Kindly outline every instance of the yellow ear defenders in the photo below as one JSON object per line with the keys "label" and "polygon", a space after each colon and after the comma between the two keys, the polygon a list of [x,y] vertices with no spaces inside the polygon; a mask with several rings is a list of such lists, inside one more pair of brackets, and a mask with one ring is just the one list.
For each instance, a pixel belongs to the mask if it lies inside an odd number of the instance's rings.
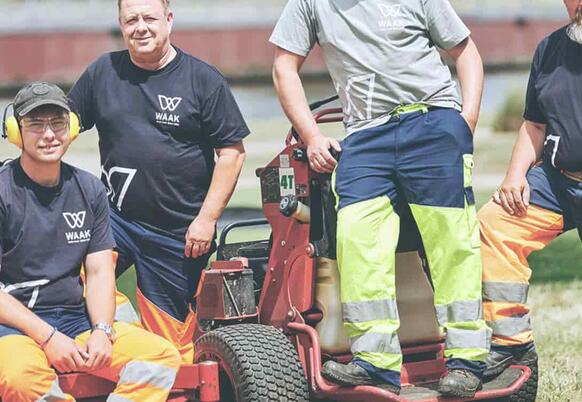
{"label": "yellow ear defenders", "polygon": [[[22,148],[22,138],[19,123],[14,115],[7,117],[8,109],[12,104],[10,104],[4,109],[3,120],[3,132],[2,137],[7,139],[11,143],[15,145],[19,148]],[[69,112],[69,137],[71,142],[77,138],[81,129],[80,120],[78,116],[75,112]]]}

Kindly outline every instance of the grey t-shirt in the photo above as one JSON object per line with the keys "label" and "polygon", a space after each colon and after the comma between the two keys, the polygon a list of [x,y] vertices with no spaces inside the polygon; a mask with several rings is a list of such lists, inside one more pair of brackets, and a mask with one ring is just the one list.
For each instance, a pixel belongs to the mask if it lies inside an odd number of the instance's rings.
{"label": "grey t-shirt", "polygon": [[115,247],[110,224],[108,203],[105,188],[97,178],[90,174],[66,164],[61,163],[61,180],[56,187],[44,187],[31,180],[25,173],[18,159],[0,169],[0,290],[12,295],[32,310],[62,306],[77,306],[83,304],[83,288],[80,278],[80,267],[86,255]]}
{"label": "grey t-shirt", "polygon": [[423,103],[433,106],[461,109],[462,102],[448,68],[439,55],[437,47],[447,50],[460,43],[471,34],[447,0],[289,0],[270,38],[271,43],[295,54],[306,56],[315,44],[319,44],[342,105],[348,134],[364,128],[376,126],[388,121],[390,112],[400,105]]}

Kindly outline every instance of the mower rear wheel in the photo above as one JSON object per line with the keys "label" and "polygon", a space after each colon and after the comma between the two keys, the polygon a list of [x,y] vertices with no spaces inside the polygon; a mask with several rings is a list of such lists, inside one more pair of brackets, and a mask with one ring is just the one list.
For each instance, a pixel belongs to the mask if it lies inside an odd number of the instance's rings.
{"label": "mower rear wheel", "polygon": [[283,333],[273,327],[255,324],[241,324],[218,328],[205,334],[196,341],[196,361],[213,360],[219,362],[220,372],[220,386],[221,402],[235,402],[292,401],[305,402],[309,401],[309,390],[297,352]]}

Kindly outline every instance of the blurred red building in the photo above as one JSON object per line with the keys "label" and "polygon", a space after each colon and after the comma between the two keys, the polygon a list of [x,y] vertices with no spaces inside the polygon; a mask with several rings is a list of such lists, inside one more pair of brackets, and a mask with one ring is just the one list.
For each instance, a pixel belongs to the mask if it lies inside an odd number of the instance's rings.
{"label": "blurred red building", "polygon": [[[124,48],[119,32],[102,30],[82,31],[69,30],[64,32],[6,33],[0,35],[0,86],[12,86],[35,79],[45,79],[66,84],[74,82],[87,65],[104,52]],[[216,66],[229,78],[269,77],[274,47],[268,42],[272,26],[255,27],[245,27],[215,28],[177,28],[173,34],[173,42],[182,49]],[[480,51],[486,66],[513,65],[528,63],[532,56],[536,46],[542,38],[567,22],[559,19],[522,19],[504,20],[464,18]],[[305,73],[324,73],[325,69],[318,48],[309,58],[304,68]]]}

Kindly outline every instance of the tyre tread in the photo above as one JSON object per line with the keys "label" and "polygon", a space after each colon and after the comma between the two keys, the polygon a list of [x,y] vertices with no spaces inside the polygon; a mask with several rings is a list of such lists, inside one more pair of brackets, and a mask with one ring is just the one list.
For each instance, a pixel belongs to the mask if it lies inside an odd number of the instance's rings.
{"label": "tyre tread", "polygon": [[237,402],[290,401],[309,402],[309,391],[297,353],[285,335],[274,327],[256,324],[241,324],[218,328],[202,336],[196,343],[196,350],[203,352],[206,346],[221,353],[224,364],[228,364],[232,372],[234,379],[233,387],[237,396]]}

